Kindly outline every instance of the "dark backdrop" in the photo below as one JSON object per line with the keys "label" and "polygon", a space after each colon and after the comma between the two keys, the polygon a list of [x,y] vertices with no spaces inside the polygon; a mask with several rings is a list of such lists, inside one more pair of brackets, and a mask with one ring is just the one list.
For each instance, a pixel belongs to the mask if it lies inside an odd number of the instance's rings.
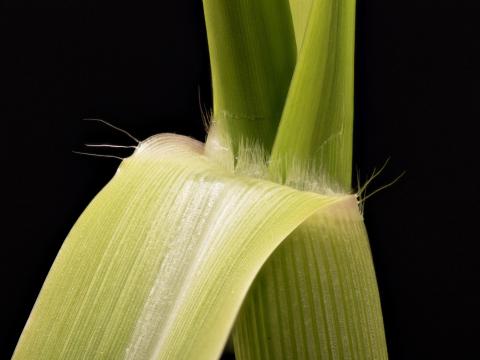
{"label": "dark backdrop", "polygon": [[[112,176],[118,164],[117,160],[75,155],[71,150],[82,150],[85,142],[127,143],[128,139],[100,124],[81,121],[84,117],[99,117],[125,129],[142,139],[158,132],[177,132],[203,140],[205,135],[201,119],[200,103],[208,110],[211,106],[209,63],[201,0],[158,2],[156,8],[139,0],[134,8],[100,7],[101,1],[63,1],[56,5],[27,5],[18,0],[5,4],[1,17],[6,42],[2,42],[3,74],[1,83],[8,94],[2,108],[8,111],[1,119],[3,154],[2,177],[8,183],[3,188],[2,207],[6,222],[2,227],[1,256],[1,354],[4,359],[10,356],[50,265],[73,223],[92,198]],[[393,186],[379,193],[367,202],[365,214],[380,288],[390,355],[392,359],[458,359],[478,356],[478,322],[475,317],[479,301],[477,272],[478,228],[478,138],[475,126],[480,119],[478,107],[479,62],[478,17],[480,7],[476,1],[442,3],[437,1],[394,2],[358,0],[357,20],[355,165],[364,179],[390,156],[390,163],[370,188],[380,187],[406,170],[406,175]]]}

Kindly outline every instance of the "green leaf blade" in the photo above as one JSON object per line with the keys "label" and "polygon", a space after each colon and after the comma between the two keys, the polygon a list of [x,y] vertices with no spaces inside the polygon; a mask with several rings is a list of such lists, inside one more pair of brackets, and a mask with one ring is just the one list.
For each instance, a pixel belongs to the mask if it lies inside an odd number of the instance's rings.
{"label": "green leaf blade", "polygon": [[299,53],[302,47],[304,37],[307,25],[309,20],[312,4],[314,0],[290,0],[289,2],[291,11],[294,30],[297,48],[297,54]]}
{"label": "green leaf blade", "polygon": [[203,154],[203,145],[191,139],[174,135],[160,135],[143,142],[132,157],[123,162],[112,180],[92,202],[69,234],[48,276],[16,348],[14,359],[99,359],[106,358],[211,359],[220,355],[242,301],[257,272],[271,253],[289,233],[314,212],[354,200],[351,196],[329,197],[299,191],[269,182],[235,175],[218,166]]}
{"label": "green leaf blade", "polygon": [[353,109],[353,85],[355,0],[345,0],[339,1],[323,0],[313,2],[302,46],[291,83],[272,152],[272,169],[285,177],[295,167],[311,167],[320,172],[325,174],[331,187],[343,192],[350,192],[352,169]]}

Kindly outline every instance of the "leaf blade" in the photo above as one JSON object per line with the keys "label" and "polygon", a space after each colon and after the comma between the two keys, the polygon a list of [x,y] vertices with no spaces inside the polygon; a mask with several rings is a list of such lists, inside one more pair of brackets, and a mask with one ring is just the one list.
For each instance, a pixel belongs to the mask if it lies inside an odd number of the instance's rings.
{"label": "leaf blade", "polygon": [[310,15],[303,42],[289,90],[272,152],[272,171],[280,173],[283,177],[296,168],[311,168],[325,175],[330,186],[340,192],[349,192],[351,188],[353,127],[353,75],[354,53],[355,0],[322,0],[313,2]]}
{"label": "leaf blade", "polygon": [[[263,267],[251,288],[235,324],[233,334],[236,357],[240,360],[259,359],[388,359],[379,295],[365,227],[357,207],[353,206],[334,207],[328,212],[315,214],[299,226],[275,251]],[[258,334],[256,340],[252,341],[248,334]]]}
{"label": "leaf blade", "polygon": [[194,140],[174,135],[161,135],[142,143],[133,156],[122,163],[114,178],[88,207],[68,236],[50,272],[20,339],[14,355],[15,359],[34,357],[38,359],[123,357],[128,358],[212,358],[219,356],[242,300],[260,267],[273,250],[296,226],[313,213],[343,201],[352,201],[351,197],[327,197],[228,173],[204,156],[202,145]]}

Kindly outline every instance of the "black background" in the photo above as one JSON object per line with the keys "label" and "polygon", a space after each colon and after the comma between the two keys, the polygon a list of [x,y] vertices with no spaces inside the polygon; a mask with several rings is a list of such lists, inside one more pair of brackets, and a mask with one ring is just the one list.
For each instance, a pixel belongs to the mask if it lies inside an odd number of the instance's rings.
{"label": "black background", "polygon": [[[201,1],[156,2],[155,7],[139,0],[127,8],[102,6],[102,1],[81,1],[43,2],[41,7],[14,1],[5,4],[2,13],[2,59],[3,86],[8,94],[2,107],[8,113],[1,118],[3,145],[2,177],[8,184],[3,187],[2,206],[7,221],[2,227],[1,256],[1,358],[9,358],[46,274],[67,233],[83,209],[115,172],[118,160],[74,155],[71,150],[85,150],[82,145],[89,142],[130,143],[127,138],[100,124],[81,121],[84,117],[99,117],[125,129],[142,139],[159,132],[177,132],[203,140],[205,135],[201,118],[200,103],[206,110],[211,107],[209,64]],[[406,170],[406,175],[394,185],[368,200],[365,213],[380,289],[390,356],[394,359],[461,359],[479,357],[477,309],[479,305],[478,282],[478,134],[476,127],[479,120],[479,6],[476,1],[444,3],[437,1],[395,2],[358,0],[357,12],[355,165],[364,179],[390,156],[390,162],[371,189],[382,186]]]}

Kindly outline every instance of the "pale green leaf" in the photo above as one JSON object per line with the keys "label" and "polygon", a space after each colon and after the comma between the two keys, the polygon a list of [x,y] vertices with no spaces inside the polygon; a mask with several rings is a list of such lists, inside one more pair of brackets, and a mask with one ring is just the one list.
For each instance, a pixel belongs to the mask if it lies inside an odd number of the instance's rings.
{"label": "pale green leaf", "polygon": [[336,207],[328,212],[317,213],[297,228],[272,255],[262,269],[248,294],[234,328],[234,345],[237,360],[273,359],[388,359],[380,302],[367,236],[361,215],[356,207]]}
{"label": "pale green leaf", "polygon": [[13,359],[214,359],[220,355],[245,294],[263,263],[284,238],[312,214],[336,207],[356,207],[353,196],[323,196],[309,192],[302,192],[267,181],[236,175],[218,165],[203,154],[203,144],[191,139],[175,135],[159,135],[142,142],[131,157],[123,161],[115,176],[85,210],[68,236],[52,267],[16,348]]}

